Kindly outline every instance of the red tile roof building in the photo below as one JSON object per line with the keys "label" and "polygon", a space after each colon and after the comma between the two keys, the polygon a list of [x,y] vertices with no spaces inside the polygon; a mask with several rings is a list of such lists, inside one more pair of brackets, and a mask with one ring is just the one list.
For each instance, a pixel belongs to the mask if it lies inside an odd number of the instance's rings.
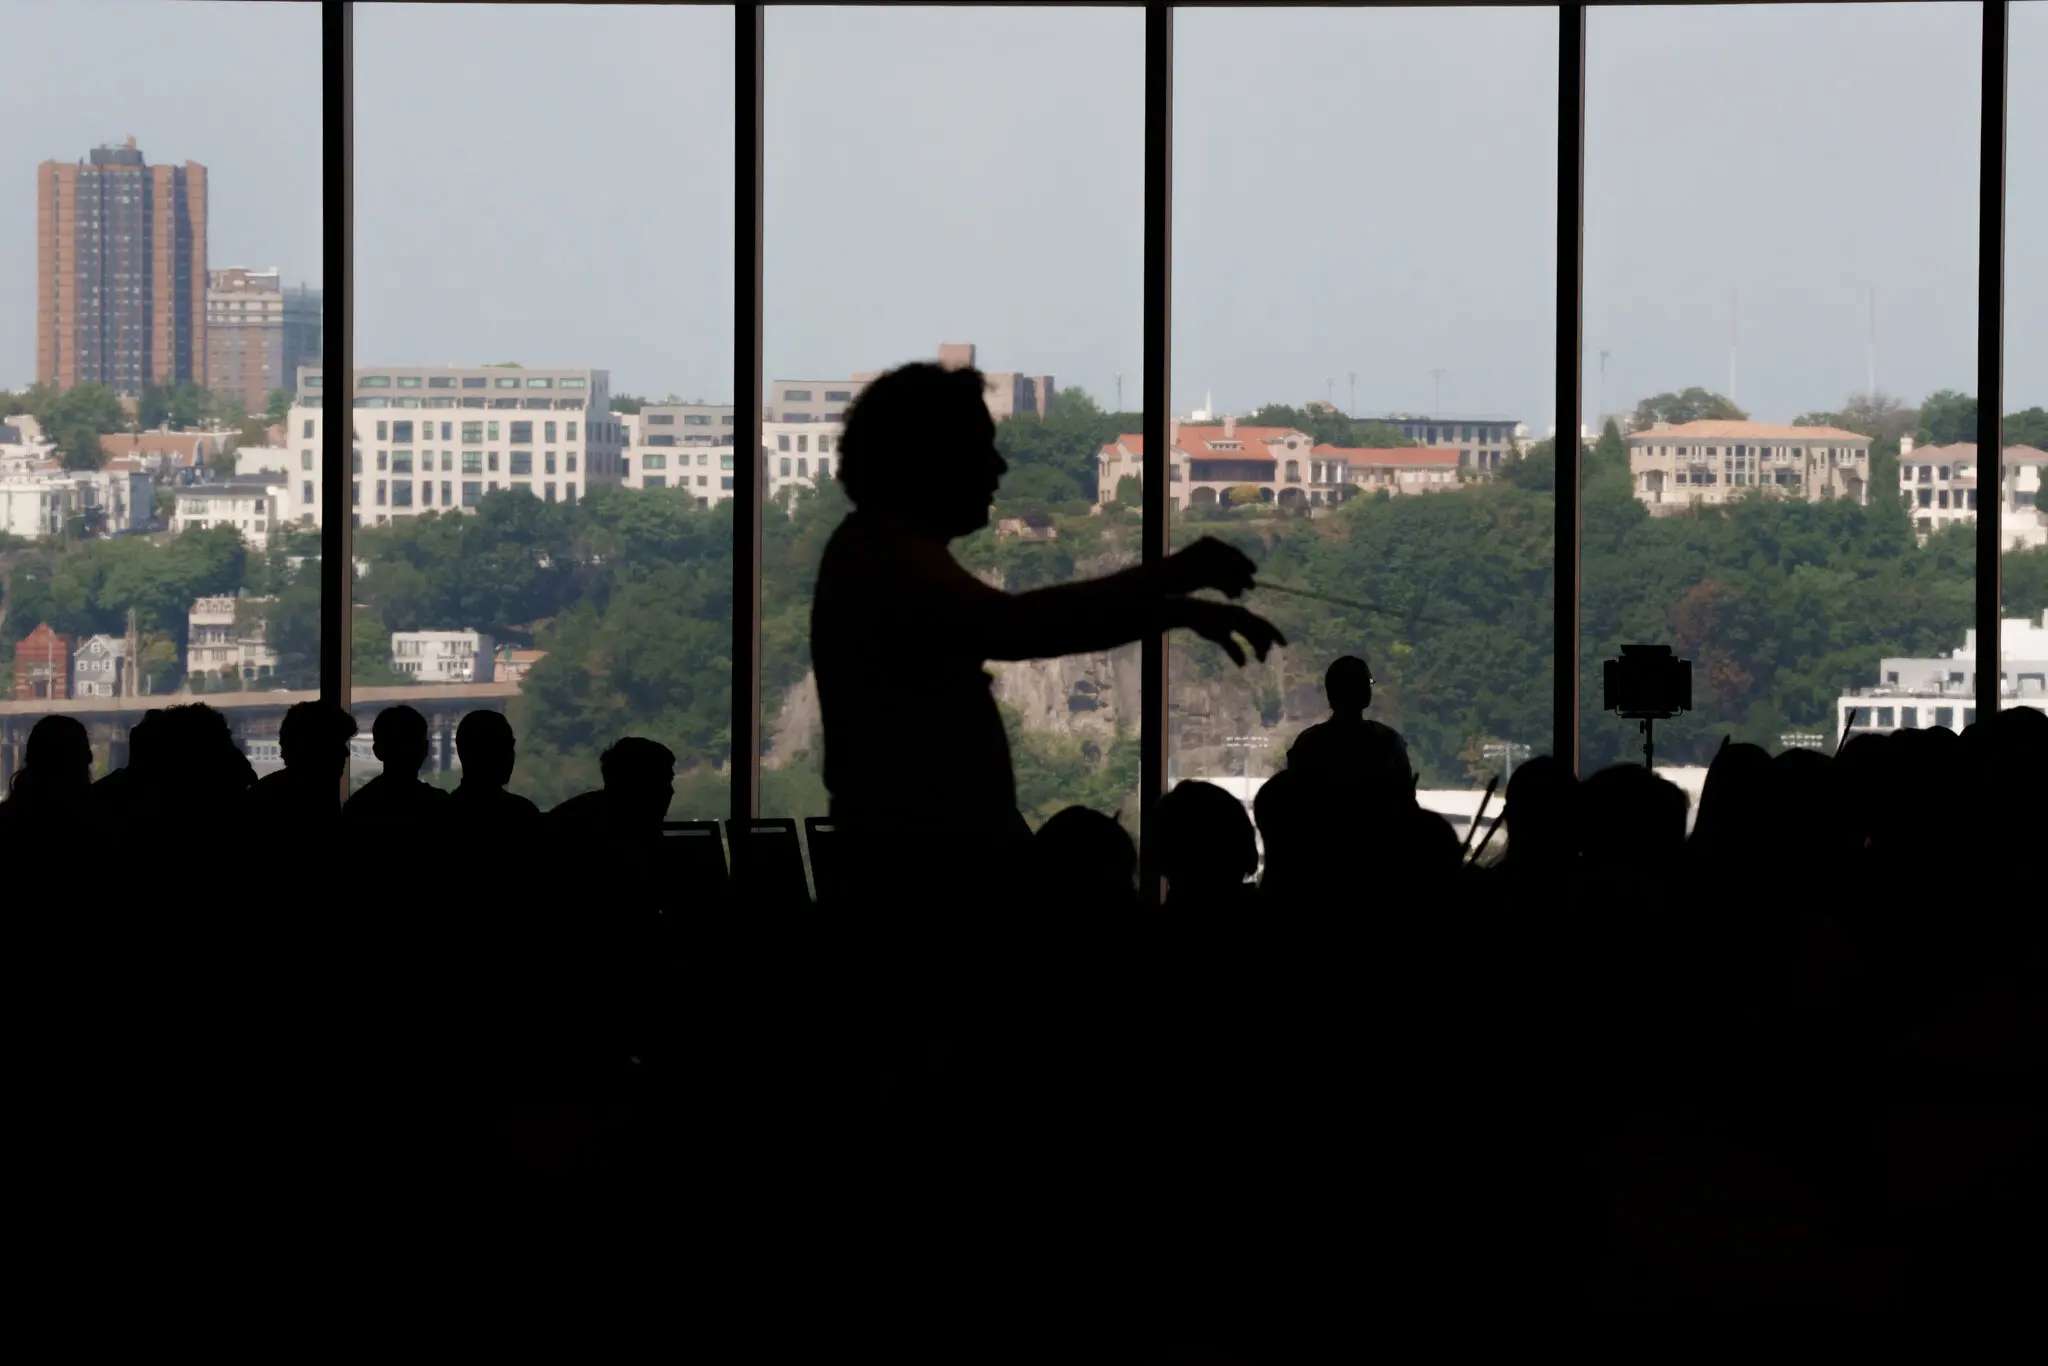
{"label": "red tile roof building", "polygon": [[[1460,456],[1455,449],[1348,449],[1315,443],[1310,435],[1292,428],[1240,426],[1228,416],[1219,424],[1173,423],[1169,502],[1172,508],[1230,503],[1237,488],[1256,487],[1260,503],[1287,506],[1331,506],[1367,490],[1380,489],[1397,494],[1458,488]],[[1098,489],[1103,501],[1113,500],[1123,478],[1142,478],[1143,437],[1126,433],[1099,452]]]}

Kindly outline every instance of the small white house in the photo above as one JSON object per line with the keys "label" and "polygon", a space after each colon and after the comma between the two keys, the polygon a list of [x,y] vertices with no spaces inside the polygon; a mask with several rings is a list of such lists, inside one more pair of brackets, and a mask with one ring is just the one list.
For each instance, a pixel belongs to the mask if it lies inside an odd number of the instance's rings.
{"label": "small white house", "polygon": [[469,683],[493,681],[494,643],[490,635],[473,630],[430,630],[391,633],[392,668],[420,683]]}
{"label": "small white house", "polygon": [[261,610],[271,599],[223,595],[196,599],[188,615],[188,638],[186,668],[188,675],[240,676],[245,682],[268,678],[275,674],[279,657],[265,642],[265,625]]}
{"label": "small white house", "polygon": [[125,695],[131,667],[127,639],[99,633],[87,638],[74,651],[71,696],[78,698],[117,698]]}
{"label": "small white house", "polygon": [[266,549],[271,533],[279,527],[283,487],[267,483],[261,478],[237,478],[226,482],[188,486],[177,490],[173,526],[179,532],[227,526],[237,530],[248,547],[259,551]]}

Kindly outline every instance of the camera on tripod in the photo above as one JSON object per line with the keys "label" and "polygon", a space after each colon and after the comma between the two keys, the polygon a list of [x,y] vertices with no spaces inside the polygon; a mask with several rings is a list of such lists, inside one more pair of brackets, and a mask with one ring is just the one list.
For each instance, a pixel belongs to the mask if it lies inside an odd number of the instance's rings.
{"label": "camera on tripod", "polygon": [[1653,721],[1670,719],[1692,709],[1692,662],[1675,656],[1669,645],[1622,645],[1619,658],[1603,662],[1603,708],[1628,719],[1638,720],[1644,739],[1645,767],[1651,767],[1653,756]]}

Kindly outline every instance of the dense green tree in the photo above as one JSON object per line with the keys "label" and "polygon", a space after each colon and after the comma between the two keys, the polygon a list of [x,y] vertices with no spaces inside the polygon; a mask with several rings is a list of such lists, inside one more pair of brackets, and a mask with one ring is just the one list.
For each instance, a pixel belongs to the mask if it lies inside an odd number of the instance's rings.
{"label": "dense green tree", "polygon": [[2002,430],[2005,445],[2020,445],[2048,451],[2048,409],[2037,406],[2005,415]]}
{"label": "dense green tree", "polygon": [[1051,514],[1055,510],[1073,513],[1086,513],[1091,501],[1074,479],[1060,469],[1050,464],[1027,464],[1011,471],[1004,479],[996,497],[997,516],[1004,517]]}
{"label": "dense green tree", "polygon": [[283,388],[273,388],[268,393],[263,417],[266,424],[274,425],[286,421],[294,401],[294,396],[291,390]]}
{"label": "dense green tree", "polygon": [[55,386],[43,381],[38,381],[18,392],[0,391],[0,417],[25,414],[46,422],[62,394]]}
{"label": "dense green tree", "polygon": [[1060,473],[1079,491],[1079,499],[1092,504],[1098,497],[1097,478],[1101,450],[1122,434],[1142,431],[1142,418],[1139,414],[1105,412],[1083,389],[1057,389],[1043,418],[1032,412],[1016,413],[997,424],[996,443],[999,451],[1011,467],[1013,480],[1036,467]]}
{"label": "dense green tree", "polygon": [[1534,493],[1551,493],[1556,490],[1557,464],[1554,440],[1546,439],[1532,444],[1521,459],[1503,466],[1500,475],[1501,481]]}
{"label": "dense green tree", "polygon": [[164,427],[170,420],[172,393],[167,386],[151,384],[144,386],[138,398],[135,425],[139,430],[149,431]]}
{"label": "dense green tree", "polygon": [[1829,426],[1857,433],[1878,440],[1897,442],[1899,438],[1913,433],[1919,425],[1920,411],[1894,396],[1879,392],[1851,394],[1839,410],[1831,412],[1811,412],[1795,417],[1793,425]]}
{"label": "dense green tree", "polygon": [[609,401],[611,411],[621,414],[631,415],[640,413],[648,401],[644,397],[620,393],[612,394]]}
{"label": "dense green tree", "polygon": [[1978,407],[1975,397],[1951,390],[1943,390],[1929,395],[1921,406],[1915,442],[1921,445],[1946,445],[1961,442],[1977,442]]}
{"label": "dense green tree", "polygon": [[99,436],[127,430],[127,417],[118,397],[111,389],[96,383],[82,383],[41,402],[41,411],[36,414],[42,423],[45,437],[56,445],[68,469],[97,469],[105,462]]}
{"label": "dense green tree", "polygon": [[2009,551],[2002,556],[2001,575],[2005,616],[2029,618],[2038,622],[2043,611],[2048,611],[2048,546],[2023,551]]}
{"label": "dense green tree", "polygon": [[290,689],[309,689],[319,686],[321,603],[317,561],[311,563],[311,571],[279,591],[267,606],[265,641],[278,656],[276,674]]}
{"label": "dense green tree", "polygon": [[1745,420],[1750,416],[1725,397],[1695,386],[1676,393],[1667,392],[1648,397],[1639,402],[1630,420],[1630,431],[1642,431],[1660,425],[1674,425],[1703,420]]}

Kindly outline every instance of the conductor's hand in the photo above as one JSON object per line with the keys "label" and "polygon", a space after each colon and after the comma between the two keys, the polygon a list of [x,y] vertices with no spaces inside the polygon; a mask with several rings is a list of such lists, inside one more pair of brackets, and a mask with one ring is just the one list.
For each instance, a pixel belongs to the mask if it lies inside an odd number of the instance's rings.
{"label": "conductor's hand", "polygon": [[1182,596],[1205,590],[1219,591],[1234,600],[1252,587],[1256,567],[1250,558],[1235,548],[1213,537],[1204,536],[1177,553],[1166,557],[1162,565],[1165,593]]}
{"label": "conductor's hand", "polygon": [[1259,660],[1264,662],[1272,646],[1286,646],[1285,637],[1272,623],[1241,606],[1201,599],[1185,599],[1176,604],[1177,624],[1184,626],[1218,645],[1241,667],[1246,663],[1246,657],[1237,637],[1249,644]]}

